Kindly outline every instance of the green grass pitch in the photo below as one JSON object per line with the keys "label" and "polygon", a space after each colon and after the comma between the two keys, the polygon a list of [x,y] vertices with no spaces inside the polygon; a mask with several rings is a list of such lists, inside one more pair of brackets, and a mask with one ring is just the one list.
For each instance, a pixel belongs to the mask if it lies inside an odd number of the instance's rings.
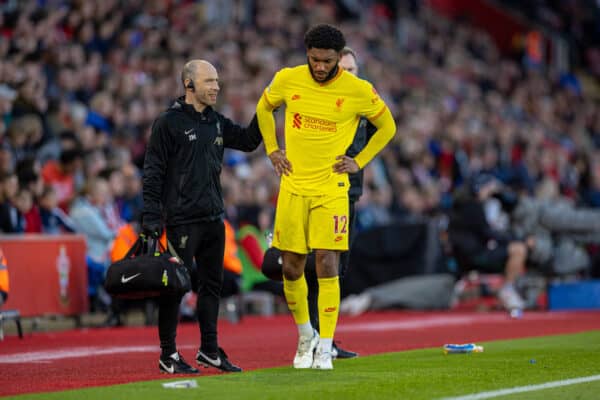
{"label": "green grass pitch", "polygon": [[[577,334],[480,343],[484,346],[484,353],[444,355],[441,348],[428,349],[361,357],[356,359],[335,361],[333,371],[294,370],[291,366],[232,374],[192,378],[186,376],[172,379],[67,391],[16,396],[10,398],[22,400],[71,399],[99,400],[212,399],[282,399],[286,400],[331,399],[355,400],[372,399],[437,399],[543,383],[600,374],[600,330]],[[500,399],[600,399],[600,379],[592,382],[501,396]],[[199,387],[182,389],[162,388],[162,382],[195,379]]]}

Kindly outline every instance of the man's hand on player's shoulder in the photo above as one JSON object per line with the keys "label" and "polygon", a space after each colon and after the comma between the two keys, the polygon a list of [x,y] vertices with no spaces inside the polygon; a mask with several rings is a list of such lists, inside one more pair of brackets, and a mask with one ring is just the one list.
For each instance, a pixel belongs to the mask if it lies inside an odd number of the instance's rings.
{"label": "man's hand on player's shoulder", "polygon": [[286,158],[285,150],[280,149],[273,152],[268,156],[272,163],[278,176],[285,175],[289,175],[292,171],[292,167],[290,161]]}

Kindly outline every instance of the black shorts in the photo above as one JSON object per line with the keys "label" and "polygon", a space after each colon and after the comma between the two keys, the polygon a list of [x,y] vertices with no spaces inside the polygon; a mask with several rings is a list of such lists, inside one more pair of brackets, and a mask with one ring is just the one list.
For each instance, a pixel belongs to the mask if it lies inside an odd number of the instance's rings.
{"label": "black shorts", "polygon": [[495,248],[482,251],[471,258],[470,269],[474,269],[482,272],[493,273],[497,273],[504,272],[507,260],[508,260],[508,244],[499,243]]}

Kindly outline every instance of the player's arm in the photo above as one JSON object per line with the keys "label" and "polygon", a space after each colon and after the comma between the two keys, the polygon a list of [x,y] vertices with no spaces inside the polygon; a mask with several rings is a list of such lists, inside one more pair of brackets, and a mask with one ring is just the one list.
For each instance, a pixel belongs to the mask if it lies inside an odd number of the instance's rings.
{"label": "player's arm", "polygon": [[394,136],[396,129],[395,121],[386,105],[378,117],[368,121],[373,125],[371,128],[371,133],[368,133],[369,137],[367,144],[354,158],[347,155],[340,155],[336,157],[337,162],[334,164],[333,168],[336,173],[356,173],[366,165]]}
{"label": "player's arm", "polygon": [[256,114],[258,121],[259,128],[265,144],[265,149],[268,156],[275,151],[280,150],[277,142],[275,120],[273,114],[275,107],[267,100],[266,89],[258,103],[256,109]]}
{"label": "player's arm", "polygon": [[393,117],[388,107],[384,106],[385,107],[380,114],[369,120],[377,129],[372,136],[365,147],[354,159],[360,169],[361,169],[379,153],[395,135],[396,129],[396,125]]}
{"label": "player's arm", "polygon": [[265,90],[257,104],[256,112],[259,128],[265,144],[265,149],[275,169],[277,176],[283,174],[288,175],[291,171],[291,164],[285,155],[285,151],[280,149],[277,142],[275,118],[274,120],[273,111],[284,102],[282,83],[281,71],[276,74],[271,83]]}

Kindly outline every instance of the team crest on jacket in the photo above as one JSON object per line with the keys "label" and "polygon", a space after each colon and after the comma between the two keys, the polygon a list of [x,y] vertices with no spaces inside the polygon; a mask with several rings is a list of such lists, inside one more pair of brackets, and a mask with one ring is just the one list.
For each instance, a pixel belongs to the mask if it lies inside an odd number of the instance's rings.
{"label": "team crest on jacket", "polygon": [[223,146],[223,140],[221,127],[220,122],[217,122],[216,124],[217,132],[217,136],[214,141],[214,144],[218,146]]}

